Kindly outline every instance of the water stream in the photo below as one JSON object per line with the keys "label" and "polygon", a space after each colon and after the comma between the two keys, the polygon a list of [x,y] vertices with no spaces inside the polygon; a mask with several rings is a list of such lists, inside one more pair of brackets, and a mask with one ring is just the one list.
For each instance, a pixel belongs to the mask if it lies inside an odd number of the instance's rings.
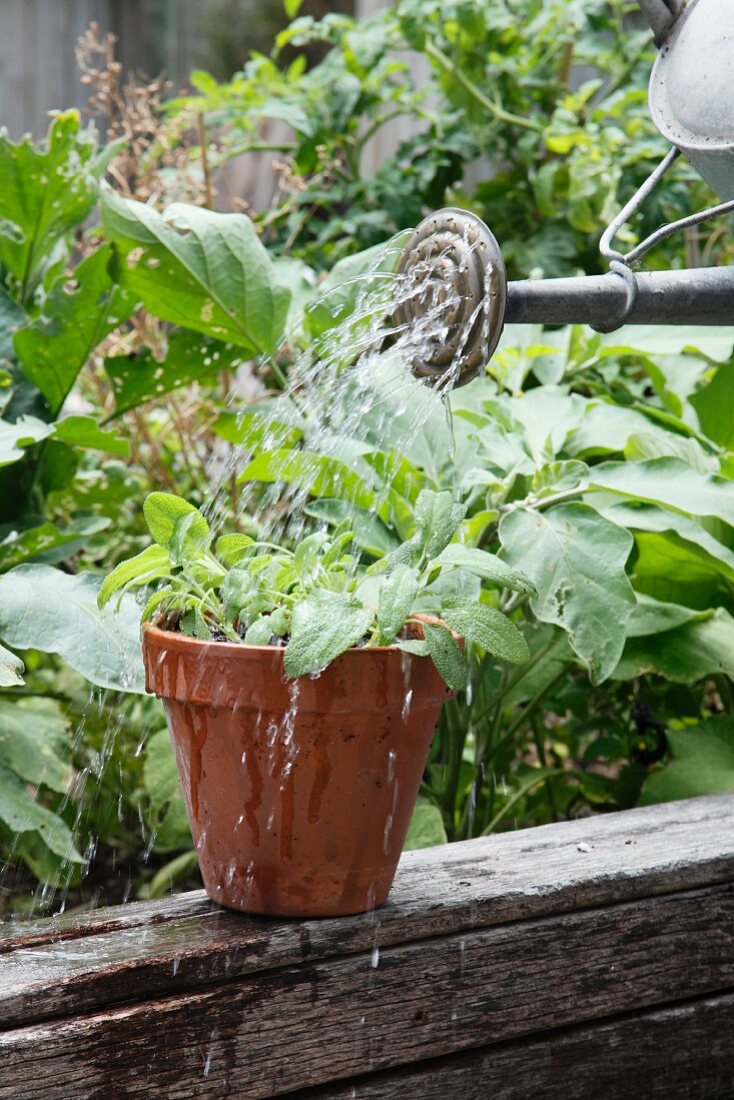
{"label": "water stream", "polygon": [[[214,528],[232,529],[234,519],[245,529],[256,528],[264,539],[297,538],[327,525],[327,509],[308,492],[320,475],[324,455],[334,461],[330,492],[324,492],[323,478],[318,496],[333,497],[343,515],[354,515],[390,534],[377,517],[390,520],[392,493],[413,468],[427,474],[437,488],[453,488],[458,498],[457,439],[449,395],[458,373],[466,337],[477,316],[469,318],[452,364],[429,386],[412,375],[410,365],[427,359],[448,340],[451,322],[462,302],[452,284],[436,289],[419,270],[398,275],[383,271],[384,260],[347,286],[356,301],[347,320],[316,337],[290,368],[286,391],[265,401],[255,424],[250,406],[238,411],[243,436],[250,432],[250,445],[234,446],[224,462],[218,461],[204,508]],[[291,857],[292,773],[298,766],[299,744],[292,734],[299,704],[298,689],[294,684],[287,713],[260,729],[259,741],[267,756],[264,770],[253,749],[244,748],[240,765],[249,777],[250,801],[241,811],[234,830],[244,844],[257,828],[254,811],[264,772],[280,781],[280,805],[273,806],[266,827],[280,832],[280,855],[285,862]],[[398,795],[394,751],[390,749],[383,768],[394,805],[385,828],[384,849],[389,847]],[[261,474],[267,464],[267,480],[244,480],[233,517],[230,492],[233,475],[238,476],[254,461]],[[297,479],[288,473],[290,451],[283,444],[293,430],[301,434],[301,453],[307,456]],[[38,893],[38,909],[48,908],[49,894],[54,894],[54,911],[63,911],[65,890],[63,875]],[[112,716],[100,750],[99,769],[109,760],[122,721]],[[396,306],[421,298],[421,307],[412,323],[397,324],[392,316]],[[203,728],[195,738],[199,756],[191,761],[194,800],[202,774],[201,752],[208,733]],[[407,675],[400,722],[407,728],[413,696]],[[90,776],[80,775],[70,797],[79,796]],[[379,949],[376,945],[370,958],[373,969],[379,966]],[[153,851],[155,833],[147,837],[146,852]],[[311,308],[330,307],[328,297]],[[96,841],[84,855],[92,856]],[[83,722],[75,735],[83,737]],[[195,817],[198,806],[188,806]]]}

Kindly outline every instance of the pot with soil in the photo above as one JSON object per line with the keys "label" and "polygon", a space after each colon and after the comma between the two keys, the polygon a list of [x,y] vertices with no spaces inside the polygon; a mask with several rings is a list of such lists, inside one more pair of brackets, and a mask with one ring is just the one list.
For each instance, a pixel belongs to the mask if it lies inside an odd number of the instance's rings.
{"label": "pot with soil", "polygon": [[147,688],[163,700],[202,876],[208,895],[223,905],[250,912],[289,916],[331,916],[362,912],[385,902],[399,860],[441,706],[450,693],[430,659],[402,652],[397,646],[351,648],[334,660],[318,678],[285,679],[283,648],[200,641],[146,625],[143,636]]}
{"label": "pot with soil", "polygon": [[[469,595],[458,599],[456,583],[443,586],[452,595],[442,600],[440,578],[459,569],[466,578],[481,577],[522,592],[533,589],[528,580],[489,553],[449,542],[461,519],[451,495],[423,491],[416,502],[416,531],[409,542],[368,566],[352,555],[353,533],[341,525],[330,533],[316,531],[292,548],[257,542],[244,535],[222,536],[214,549],[204,515],[178,497],[156,492],[145,501],[145,517],[156,544],[116,568],[99,590],[102,605],[118,590],[159,582],[143,613],[143,649],[147,689],[162,698],[204,884],[211,899],[246,912],[288,916],[327,916],[359,913],[383,904],[392,883],[443,701],[467,684],[467,649],[475,645],[517,662],[527,658],[523,637],[503,613]],[[442,532],[430,529],[444,517]]]}

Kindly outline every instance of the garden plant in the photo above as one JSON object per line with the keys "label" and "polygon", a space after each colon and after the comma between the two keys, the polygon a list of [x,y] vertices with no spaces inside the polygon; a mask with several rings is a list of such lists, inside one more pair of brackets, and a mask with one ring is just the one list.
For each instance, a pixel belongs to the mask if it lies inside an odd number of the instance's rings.
{"label": "garden plant", "polygon": [[[456,695],[443,707],[406,844],[418,846],[734,787],[734,337],[731,329],[627,328],[605,336],[582,327],[510,329],[479,379],[441,400],[399,365],[394,347],[372,348],[374,403],[365,403],[361,339],[388,319],[390,278],[402,231],[446,202],[466,206],[489,222],[515,275],[596,272],[599,234],[662,154],[644,103],[653,45],[624,2],[403,0],[367,20],[296,18],[269,57],[255,56],[227,83],[193,73],[193,94],[164,101],[146,135],[130,141],[122,102],[107,144],[73,112],[57,113],[42,141],[0,139],[0,895],[9,912],[154,895],[197,878],[162,705],[146,694],[138,631],[142,613],[190,638],[223,637],[222,645],[273,645],[292,677],[317,671],[363,640],[425,650]],[[279,147],[281,189],[267,213],[217,211],[209,177],[230,155],[261,147],[267,118],[290,127]],[[625,232],[628,242],[707,201],[705,187],[680,168]],[[660,267],[727,261],[732,239],[718,231],[668,240],[649,260]],[[368,139],[397,114],[417,119],[417,130],[372,176],[362,169]],[[428,623],[423,640],[399,637],[414,610],[439,618],[467,641],[463,654],[447,627]],[[406,49],[423,54],[430,74],[425,86],[414,87]],[[318,37],[332,47],[308,69],[297,50]],[[303,378],[328,394],[310,405]],[[301,634],[314,613],[320,630]]]}

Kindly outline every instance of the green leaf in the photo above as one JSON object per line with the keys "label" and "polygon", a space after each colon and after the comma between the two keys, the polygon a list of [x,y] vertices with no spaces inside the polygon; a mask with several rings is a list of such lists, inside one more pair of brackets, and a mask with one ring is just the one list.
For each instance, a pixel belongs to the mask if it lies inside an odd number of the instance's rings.
{"label": "green leaf", "polygon": [[152,734],[146,744],[145,762],[143,768],[143,783],[147,798],[145,809],[146,824],[154,835],[153,850],[164,853],[178,851],[191,845],[191,835],[183,799],[181,794],[175,759],[167,727]]}
{"label": "green leaf", "polygon": [[139,586],[144,585],[170,572],[171,564],[169,552],[162,546],[154,545],[148,547],[137,555],[120,563],[102,582],[97,599],[98,608],[103,608],[115,593],[127,585]]}
{"label": "green leaf", "polygon": [[242,214],[223,214],[184,204],[172,204],[162,216],[150,206],[122,198],[108,189],[103,194],[103,228],[121,253],[116,273],[121,285],[157,317],[240,347],[249,357],[274,353],[283,334],[291,295],[288,289],[278,283],[276,270],[250,219]]}
{"label": "green leaf", "polygon": [[275,632],[273,628],[272,618],[272,614],[265,614],[258,617],[248,628],[245,634],[244,640],[246,645],[261,646],[269,645],[271,638]]}
{"label": "green leaf", "polygon": [[448,687],[455,691],[464,691],[468,682],[468,669],[465,657],[459,645],[450,630],[441,625],[425,623],[424,628],[425,641],[428,653],[431,657],[437,670],[444,680]]}
{"label": "green leaf", "polygon": [[404,564],[398,564],[386,579],[380,590],[379,598],[378,623],[382,638],[390,644],[406,622],[412,610],[419,587],[419,575],[416,569]]}
{"label": "green leaf", "polygon": [[716,516],[734,526],[734,489],[731,481],[719,476],[700,474],[678,458],[661,458],[638,463],[604,463],[590,470],[590,484],[641,501],[660,504],[682,513],[695,516]]}
{"label": "green leaf", "polygon": [[701,474],[719,473],[719,461],[715,455],[707,452],[695,438],[689,438],[661,429],[653,429],[649,431],[630,435],[624,449],[625,458],[633,463],[665,457],[678,458]]}
{"label": "green leaf", "polygon": [[[695,519],[671,512],[653,505],[622,503],[601,507],[602,514],[615,523],[637,532],[666,535],[666,539],[654,540],[664,548],[663,555],[654,565],[655,573],[661,576],[667,573],[670,581],[679,579],[678,567],[664,570],[664,554],[670,551],[671,546],[683,547],[699,568],[710,574],[718,572],[734,584],[734,552],[714,537]],[[638,560],[635,571],[639,574],[640,564]],[[638,537],[638,544],[645,542]]]}
{"label": "green leaf", "polygon": [[107,156],[98,157],[96,135],[93,127],[83,130],[78,111],[68,111],[53,118],[43,147],[35,146],[28,135],[16,144],[11,142],[5,133],[0,135],[0,261],[18,281],[22,298],[27,299],[38,278],[42,266],[53,253],[54,245],[85,219],[95,204],[98,192],[98,179],[106,167]]}
{"label": "green leaf", "polygon": [[18,461],[24,457],[23,448],[46,438],[53,433],[54,429],[52,425],[47,424],[31,416],[23,416],[13,424],[0,419],[0,466],[8,465]]}
{"label": "green leaf", "polygon": [[116,456],[126,458],[130,455],[130,441],[113,430],[105,430],[99,427],[95,419],[90,416],[75,415],[69,416],[57,421],[54,426],[54,436],[69,445],[83,448],[92,449]]}
{"label": "green leaf", "polygon": [[447,843],[447,836],[440,810],[432,803],[426,799],[419,798],[417,802],[412,815],[403,849],[405,851],[418,850],[432,847]]}
{"label": "green leaf", "polygon": [[27,378],[38,387],[48,401],[53,417],[59,412],[79,373],[96,347],[107,335],[130,315],[135,303],[113,280],[108,270],[112,253],[110,246],[103,246],[82,261],[75,269],[72,280],[63,273],[56,279],[45,301],[41,315],[15,333],[14,346]]}
{"label": "green leaf", "polygon": [[[360,294],[364,294],[367,287],[377,295],[376,309],[379,302],[389,303],[389,285],[384,293],[385,280],[379,278],[379,273],[392,272],[396,268],[404,238],[399,236],[386,244],[379,244],[338,261],[318,288],[314,302],[306,311],[306,326],[311,336],[316,337],[335,327],[352,315]],[[374,275],[378,276],[376,280],[369,278]]]}
{"label": "green leaf", "polygon": [[84,862],[82,857],[75,847],[72,835],[62,819],[36,801],[29,793],[25,783],[7,768],[0,765],[0,819],[14,834],[37,833],[44,845],[61,858],[72,863],[80,864]]}
{"label": "green leaf", "polygon": [[118,613],[96,608],[100,578],[88,573],[69,575],[44,564],[22,565],[0,577],[0,637],[8,644],[21,650],[30,648],[57,654],[95,685],[139,693],[144,693],[144,679],[140,646],[140,611],[133,597],[123,597]]}
{"label": "green leaf", "polygon": [[[143,508],[146,523],[152,537],[161,547],[171,550],[175,541],[183,537],[191,547],[200,547],[209,546],[210,530],[206,519],[193,505],[181,498],[169,493],[157,491],[149,494],[144,503]],[[180,524],[183,519],[188,520],[185,531]]]}
{"label": "green leaf", "polygon": [[692,621],[660,634],[629,638],[613,676],[614,680],[628,680],[651,674],[659,675],[670,681],[681,683],[694,683],[712,675],[724,675],[734,680],[734,620],[725,609],[719,608],[710,617],[700,621]]}
{"label": "green leaf", "polygon": [[44,523],[21,532],[12,532],[12,536],[0,542],[0,572],[4,572],[24,562],[56,548],[79,542],[79,531],[67,530],[63,531],[51,523]]}
{"label": "green leaf", "polygon": [[424,488],[419,494],[415,506],[415,523],[424,533],[424,552],[427,558],[434,558],[443,551],[450,541],[464,517],[466,509],[464,505],[455,501],[452,491],[436,492]]}
{"label": "green leaf", "polygon": [[216,544],[216,555],[223,564],[228,567],[235,566],[245,558],[251,556],[252,548],[255,544],[253,538],[245,534],[237,533],[220,536]]}
{"label": "green leaf", "polygon": [[[474,575],[498,585],[523,594],[535,594],[536,588],[532,580],[521,570],[511,568],[506,562],[489,552],[459,544],[451,544],[445,548],[436,560],[438,564],[466,570]],[[430,563],[429,569],[435,563]]]}
{"label": "green leaf", "polygon": [[678,604],[660,601],[638,592],[636,605],[628,622],[627,633],[628,638],[656,635],[675,628],[685,623],[710,617],[713,611],[699,612]]}
{"label": "green leaf", "polygon": [[734,448],[734,360],[720,367],[709,383],[703,388],[689,398],[690,403],[696,410],[702,430],[714,442],[730,450]]}
{"label": "green leaf", "polygon": [[373,613],[347,593],[340,593],[317,589],[293,608],[290,640],[285,652],[284,663],[286,674],[290,679],[322,670],[339,655],[359,642],[370,630],[373,620]]}
{"label": "green leaf", "polygon": [[223,371],[234,372],[247,361],[241,349],[184,329],[175,329],[169,334],[165,358],[159,362],[149,348],[142,349],[133,356],[122,355],[106,358],[104,365],[115,399],[115,416],[153,400],[158,399],[179,388],[211,379]]}
{"label": "green leaf", "polygon": [[396,643],[397,647],[404,652],[417,656],[424,657],[429,655],[428,643],[424,640],[418,639],[398,639]]}
{"label": "green leaf", "polygon": [[359,508],[370,510],[375,500],[375,491],[345,464],[333,458],[315,452],[283,449],[261,454],[252,460],[239,477],[239,481],[281,482],[294,485],[314,496],[345,500]]}
{"label": "green leaf", "polygon": [[530,651],[523,635],[509,618],[498,610],[481,604],[475,604],[468,606],[441,606],[441,617],[449,626],[469,642],[477,645],[501,659],[514,664],[523,664],[530,659]]}
{"label": "green leaf", "polygon": [[393,551],[398,544],[397,540],[384,523],[370,511],[356,506],[348,501],[327,498],[312,501],[304,509],[307,515],[335,526],[346,520],[354,532],[354,542],[376,558]]}
{"label": "green leaf", "polygon": [[5,647],[0,644],[0,687],[11,687],[22,686],[24,682],[22,678],[24,667],[23,661]]}
{"label": "green leaf", "polygon": [[208,524],[200,512],[195,509],[193,511],[178,517],[175,521],[168,548],[172,561],[178,565],[183,565],[200,557],[208,549],[211,538],[211,534]]}
{"label": "green leaf", "polygon": [[646,805],[716,793],[734,791],[734,719],[727,715],[721,715],[682,730],[667,730],[667,737],[672,761],[667,767],[653,772],[644,782],[640,798],[640,805]]}
{"label": "green leaf", "polygon": [[544,513],[519,509],[504,516],[499,529],[504,555],[511,564],[521,564],[536,586],[538,595],[531,600],[531,607],[541,621],[557,624],[568,632],[573,649],[589,669],[593,683],[601,683],[610,676],[619,662],[626,636],[626,624],[636,604],[635,594],[624,570],[633,544],[632,536],[585,504],[560,504]]}
{"label": "green leaf", "polygon": [[13,700],[0,700],[0,764],[13,772],[21,779],[35,786],[43,785],[61,794],[65,794],[71,781],[73,773],[71,763],[62,755],[68,744],[69,721],[62,716],[59,708],[41,709],[32,705],[33,701],[20,698]]}

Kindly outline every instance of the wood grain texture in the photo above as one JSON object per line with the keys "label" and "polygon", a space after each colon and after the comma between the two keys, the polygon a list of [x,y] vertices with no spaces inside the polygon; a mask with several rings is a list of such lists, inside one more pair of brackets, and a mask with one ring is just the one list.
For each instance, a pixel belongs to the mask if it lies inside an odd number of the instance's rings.
{"label": "wood grain texture", "polygon": [[73,919],[63,918],[12,926],[0,934],[0,1026],[103,1006],[135,996],[161,996],[261,971],[449,935],[675,891],[734,881],[734,796],[716,796],[549,826],[404,855],[388,905],[373,914],[336,920],[278,921],[229,913],[208,902],[201,891],[158,902],[124,906]]}
{"label": "wood grain texture", "polygon": [[73,1058],[75,1097],[98,1096],[113,1080],[121,1095],[266,1097],[450,1053],[734,987],[734,886],[714,887],[511,924],[355,955],[256,973],[206,989],[87,1014],[74,1019],[33,1024],[0,1033],[0,1098],[15,1098],[32,1062],[34,1097],[61,1097]]}
{"label": "wood grain texture", "polygon": [[[732,1050],[732,991],[734,987],[734,796],[716,796],[509,834],[405,855],[388,905],[376,913],[351,918],[304,921],[269,920],[225,912],[198,893],[71,917],[9,925],[0,934],[0,1099],[157,1095],[169,1097],[265,1097],[304,1092],[304,1096],[524,1097],[529,1095],[598,1098],[663,1096],[657,1080],[668,1082],[666,1096],[734,1097],[721,1075]],[[627,1078],[618,1065],[629,1045],[635,1092],[623,1092]],[[675,1091],[687,1074],[703,1087],[696,1092]]]}
{"label": "wood grain texture", "polygon": [[734,1094],[734,994],[628,1016],[589,1027],[568,1029],[536,1039],[512,1042],[426,1062],[410,1068],[358,1078],[338,1085],[291,1092],[293,1100],[447,1100],[527,1100],[531,1096],[547,1100],[703,1100],[729,1100]]}

